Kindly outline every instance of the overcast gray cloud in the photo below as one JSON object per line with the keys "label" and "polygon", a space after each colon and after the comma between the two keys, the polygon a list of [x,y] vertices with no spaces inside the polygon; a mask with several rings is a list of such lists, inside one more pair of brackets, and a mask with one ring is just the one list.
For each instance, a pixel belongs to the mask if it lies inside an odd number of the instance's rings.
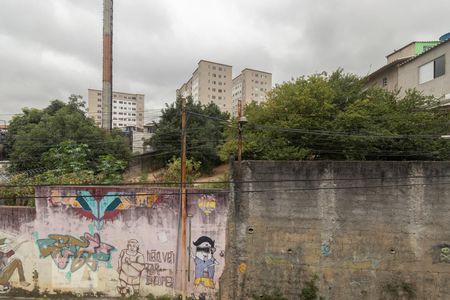
{"label": "overcast gray cloud", "polygon": [[[299,76],[343,67],[347,71],[363,75],[380,67],[385,61],[385,55],[414,40],[433,40],[450,30],[447,20],[450,2],[442,0],[416,2],[384,0],[205,0],[115,0],[114,8],[114,90],[146,94],[146,109],[162,108],[165,102],[173,102],[176,89],[189,78],[200,58],[232,65],[234,76],[246,67],[273,72],[274,84]],[[72,93],[87,96],[87,88],[101,88],[102,72],[102,0],[0,0],[0,119],[10,119],[7,114],[19,113],[23,106],[44,108],[52,98],[66,99]]]}

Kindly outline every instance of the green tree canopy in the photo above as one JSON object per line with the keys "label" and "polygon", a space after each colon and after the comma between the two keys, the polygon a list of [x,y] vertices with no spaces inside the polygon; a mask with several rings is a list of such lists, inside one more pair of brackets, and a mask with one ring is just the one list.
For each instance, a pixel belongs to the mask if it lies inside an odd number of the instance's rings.
{"label": "green tree canopy", "polygon": [[94,125],[94,121],[87,117],[83,111],[84,104],[79,96],[70,96],[68,104],[58,100],[51,101],[50,105],[44,109],[23,108],[23,115],[15,116],[10,123],[6,139],[8,156],[11,163],[11,169],[16,172],[34,169],[48,170],[54,168],[54,163],[43,155],[63,142],[68,141],[78,144],[86,145],[89,150],[85,154],[87,163],[92,165],[92,169],[96,168],[99,163],[99,158],[104,155],[111,155],[117,159],[128,161],[130,154],[127,140],[119,130],[108,132]]}
{"label": "green tree canopy", "polygon": [[[430,97],[426,97],[415,91],[407,91],[401,98],[398,93],[376,88],[365,89],[363,79],[351,74],[344,74],[340,69],[330,75],[323,74],[300,78],[276,86],[268,95],[267,101],[260,104],[251,103],[246,107],[245,112],[248,122],[244,127],[244,159],[300,160],[305,159],[395,160],[437,160],[448,159],[450,155],[450,142],[439,137],[450,133],[449,115],[447,111],[436,109],[439,100]],[[220,149],[222,159],[227,159],[228,155],[236,152],[235,129],[229,129],[227,142]]]}
{"label": "green tree canopy", "polygon": [[[188,97],[186,103],[188,113],[187,128],[187,157],[200,163],[203,171],[208,171],[221,162],[217,150],[218,146],[223,143],[224,135],[224,129],[230,114],[221,112],[217,104],[211,103],[204,105],[194,102],[191,97]],[[166,163],[174,156],[180,157],[181,141],[181,100],[179,97],[175,102],[170,105],[166,104],[166,108],[162,110],[162,115],[155,133],[146,143],[150,145],[155,149],[160,152],[156,158]]]}

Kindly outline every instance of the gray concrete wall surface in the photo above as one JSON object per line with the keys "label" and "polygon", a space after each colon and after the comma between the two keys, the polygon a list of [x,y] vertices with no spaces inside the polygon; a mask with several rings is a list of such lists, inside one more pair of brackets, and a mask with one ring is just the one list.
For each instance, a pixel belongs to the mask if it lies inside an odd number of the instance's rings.
{"label": "gray concrete wall surface", "polygon": [[[235,221],[228,224],[226,266],[220,282],[222,299],[249,299],[277,293],[289,299],[299,299],[302,292],[312,292],[316,286],[321,299],[450,299],[450,162],[401,162],[259,161],[244,161],[240,170],[235,164],[233,176],[236,181],[232,186],[230,217]],[[313,280],[308,289],[307,282]]]}

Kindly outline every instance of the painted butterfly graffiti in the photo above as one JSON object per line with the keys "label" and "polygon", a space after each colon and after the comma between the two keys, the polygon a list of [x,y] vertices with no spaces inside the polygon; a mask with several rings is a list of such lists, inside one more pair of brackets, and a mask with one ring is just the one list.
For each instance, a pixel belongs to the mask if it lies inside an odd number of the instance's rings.
{"label": "painted butterfly graffiti", "polygon": [[126,200],[122,193],[116,192],[109,192],[100,199],[99,200],[92,196],[90,192],[86,191],[77,191],[77,195],[72,206],[76,212],[85,217],[93,221],[95,226],[98,231],[102,229],[105,221],[112,220],[118,216],[121,210],[126,209],[130,207],[130,202]]}

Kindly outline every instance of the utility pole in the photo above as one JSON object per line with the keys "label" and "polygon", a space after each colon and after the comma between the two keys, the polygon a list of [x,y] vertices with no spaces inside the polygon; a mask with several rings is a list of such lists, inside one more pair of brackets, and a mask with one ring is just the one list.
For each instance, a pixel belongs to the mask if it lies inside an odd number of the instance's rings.
{"label": "utility pole", "polygon": [[112,128],[112,51],[113,29],[113,0],[103,0],[103,76],[102,99],[102,128],[110,131]]}
{"label": "utility pole", "polygon": [[186,181],[186,126],[187,120],[186,113],[186,99],[181,97],[181,106],[182,118],[181,123],[182,127],[181,138],[182,145],[181,166],[181,210],[182,208],[181,217],[181,226],[182,236],[181,245],[182,249],[181,266],[182,299],[186,300],[187,290],[186,270],[187,256],[186,231],[187,209]]}
{"label": "utility pole", "polygon": [[242,101],[240,100],[238,100],[238,108],[237,106],[238,112],[238,160],[239,166],[241,165],[242,157],[242,116]]}

